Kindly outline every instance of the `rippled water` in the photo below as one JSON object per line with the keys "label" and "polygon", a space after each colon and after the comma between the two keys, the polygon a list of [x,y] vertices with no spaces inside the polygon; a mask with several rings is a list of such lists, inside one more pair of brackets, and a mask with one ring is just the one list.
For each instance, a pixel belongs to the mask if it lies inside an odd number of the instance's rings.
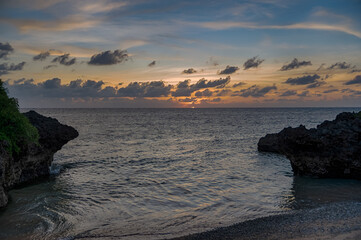
{"label": "rippled water", "polygon": [[68,239],[94,237],[105,239],[162,239],[211,229],[254,218],[301,208],[314,207],[328,202],[351,201],[361,201],[361,182],[350,180],[326,180],[294,177],[288,160],[280,155],[260,153],[256,150],[258,139],[267,133],[280,131],[285,127],[303,124],[307,127],[314,127],[326,119],[332,120],[340,112],[357,110],[361,109],[37,109],[39,113],[56,118],[61,122],[75,127],[81,135],[66,145],[56,154],[52,171],[54,175],[46,181],[10,191],[11,203],[0,211],[0,239]]}

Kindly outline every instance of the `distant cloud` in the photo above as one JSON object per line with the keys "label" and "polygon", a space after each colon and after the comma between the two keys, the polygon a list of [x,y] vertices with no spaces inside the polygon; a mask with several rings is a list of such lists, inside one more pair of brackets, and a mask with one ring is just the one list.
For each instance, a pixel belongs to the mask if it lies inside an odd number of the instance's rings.
{"label": "distant cloud", "polygon": [[307,86],[308,89],[312,88],[316,88],[321,86],[327,83],[323,81],[317,81]]}
{"label": "distant cloud", "polygon": [[298,59],[296,58],[294,58],[291,63],[287,64],[281,67],[280,71],[285,71],[299,68],[299,67],[312,65],[311,61],[298,61]]}
{"label": "distant cloud", "polygon": [[284,92],[280,95],[281,97],[292,96],[297,95],[297,91],[293,90],[289,90]]}
{"label": "distant cloud", "polygon": [[199,91],[195,93],[195,96],[198,97],[209,97],[213,95],[213,92],[208,89],[207,89],[202,92]]}
{"label": "distant cloud", "polygon": [[14,51],[13,47],[8,43],[1,43],[0,41],[0,59],[6,59],[8,55]]}
{"label": "distant cloud", "polygon": [[343,84],[347,85],[360,84],[361,84],[361,75],[357,75],[353,80],[348,81],[345,83]]}
{"label": "distant cloud", "polygon": [[59,63],[63,65],[68,66],[75,64],[76,60],[76,58],[74,58],[70,59],[70,54],[65,54],[54,58],[52,61],[54,63],[58,62]]}
{"label": "distant cloud", "polygon": [[257,68],[261,63],[265,61],[264,59],[257,58],[259,57],[257,56],[254,57],[249,59],[243,64],[244,70],[246,70],[252,68]]}
{"label": "distant cloud", "polygon": [[155,60],[153,61],[147,65],[149,66],[147,67],[152,67],[156,65],[156,61]]}
{"label": "distant cloud", "polygon": [[183,99],[178,99],[179,102],[194,102],[198,101],[194,98],[187,98]]}
{"label": "distant cloud", "polygon": [[285,83],[293,85],[305,85],[315,83],[317,82],[317,79],[320,79],[320,76],[316,74],[312,75],[314,76],[310,75],[305,76],[301,77],[293,78],[288,78],[286,82]]}
{"label": "distant cloud", "polygon": [[230,77],[228,75],[228,77],[215,80],[207,80],[203,78],[198,81],[197,83],[190,85],[190,81],[189,79],[182,81],[177,84],[176,89],[172,94],[173,97],[179,97],[183,96],[187,97],[191,96],[192,93],[201,89],[216,87],[217,88],[222,88],[226,86],[230,81]]}
{"label": "distant cloud", "polygon": [[128,61],[130,57],[129,56],[126,50],[116,50],[113,52],[109,50],[108,51],[102,52],[98,54],[93,55],[88,63],[88,64],[93,65],[111,65],[124,62],[124,61]]}
{"label": "distant cloud", "polygon": [[195,69],[191,68],[185,70],[183,70],[182,73],[185,74],[192,74],[197,72]]}
{"label": "distant cloud", "polygon": [[39,54],[33,57],[34,62],[35,61],[39,60],[42,61],[46,59],[46,58],[50,56],[50,52],[48,51],[44,52],[42,52]]}
{"label": "distant cloud", "polygon": [[53,78],[37,84],[34,83],[32,79],[30,80],[20,81],[8,86],[10,92],[17,96],[27,97],[31,97],[38,96],[36,97],[57,98],[84,98],[82,99],[91,98],[116,97],[116,91],[113,87],[108,87],[101,89],[105,82],[101,81],[88,80],[84,81],[79,79],[72,81],[68,84],[62,84],[61,79],[57,78]]}
{"label": "distant cloud", "polygon": [[319,71],[324,68],[325,64],[323,62],[316,71]]}
{"label": "distant cloud", "polygon": [[215,93],[217,93],[216,96],[226,96],[230,94],[231,92],[232,94],[232,90],[226,89],[222,89],[221,91],[217,92]]}
{"label": "distant cloud", "polygon": [[34,82],[34,79],[30,79],[20,78],[22,79],[14,80],[14,84],[26,83],[30,83]]}
{"label": "distant cloud", "polygon": [[207,66],[208,65],[217,66],[219,65],[219,63],[214,57],[210,57],[209,60],[206,61]]}
{"label": "distant cloud", "polygon": [[361,38],[361,32],[352,29],[347,25],[336,25],[320,23],[305,22],[297,23],[286,25],[259,25],[249,22],[234,22],[236,21],[224,22],[219,21],[217,22],[200,22],[202,23],[196,22],[192,24],[194,24],[206,28],[216,30],[220,30],[234,28],[257,29],[283,29],[287,30],[300,29],[320,30],[327,31],[336,31],[345,33]]}
{"label": "distant cloud", "polygon": [[356,73],[361,72],[361,69],[354,69],[349,72],[350,73]]}
{"label": "distant cloud", "polygon": [[22,62],[18,64],[12,64],[8,65],[8,63],[6,63],[0,64],[0,76],[2,75],[9,74],[10,71],[18,71],[22,70],[24,66],[26,63],[27,62]]}
{"label": "distant cloud", "polygon": [[43,69],[45,69],[45,70],[53,67],[57,67],[57,65],[46,65],[48,66],[44,66]]}
{"label": "distant cloud", "polygon": [[309,95],[309,91],[307,90],[305,91],[304,91],[301,93],[296,96],[303,97],[308,97]]}
{"label": "distant cloud", "polygon": [[128,85],[128,86],[121,88],[118,89],[117,96],[122,97],[165,97],[169,95],[172,87],[171,85],[167,85],[162,81],[154,81],[150,82],[133,82]]}
{"label": "distant cloud", "polygon": [[346,62],[338,62],[334,64],[327,68],[330,69],[347,69],[351,68],[351,64],[347,64]]}
{"label": "distant cloud", "polygon": [[236,88],[244,85],[247,83],[241,82],[237,83],[236,83],[231,87]]}
{"label": "distant cloud", "polygon": [[230,81],[230,76],[229,76],[225,78],[221,78],[216,80],[207,80],[203,78],[199,80],[196,84],[190,86],[192,87],[192,88],[197,90],[200,89],[205,88],[209,88],[213,87],[222,88],[226,86]]}
{"label": "distant cloud", "polygon": [[44,88],[47,89],[60,88],[61,86],[61,79],[59,78],[55,78],[47,80],[45,82],[41,83]]}
{"label": "distant cloud", "polygon": [[236,72],[238,69],[239,71],[239,67],[233,66],[231,66],[227,65],[225,69],[220,72],[219,74],[232,74]]}
{"label": "distant cloud", "polygon": [[328,93],[337,92],[340,90],[336,89],[328,89],[330,90],[326,90],[322,93]]}
{"label": "distant cloud", "polygon": [[192,89],[189,84],[190,80],[188,79],[183,81],[182,81],[177,84],[176,89],[172,94],[173,97],[179,97],[183,96],[186,97],[191,96],[192,92],[197,91],[193,89]]}
{"label": "distant cloud", "polygon": [[252,97],[258,98],[259,97],[263,97],[272,90],[277,90],[277,88],[275,85],[271,86],[267,86],[262,88],[256,85],[254,85],[250,87],[249,88],[234,92],[232,95],[233,96]]}

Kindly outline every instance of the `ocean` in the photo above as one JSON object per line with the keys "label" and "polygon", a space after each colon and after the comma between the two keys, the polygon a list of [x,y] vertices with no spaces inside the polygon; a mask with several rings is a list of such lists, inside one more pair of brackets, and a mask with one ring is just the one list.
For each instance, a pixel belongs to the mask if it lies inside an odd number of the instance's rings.
{"label": "ocean", "polygon": [[261,217],[309,208],[318,208],[327,203],[361,201],[361,181],[336,179],[316,179],[304,177],[294,177],[289,161],[282,155],[257,152],[257,141],[265,134],[278,132],[288,126],[296,127],[302,124],[309,128],[315,127],[325,120],[333,120],[338,113],[345,111],[360,111],[360,108],[257,108],[253,109],[34,109],[41,114],[56,118],[62,123],[72,126],[78,130],[80,135],[55,154],[50,178],[24,187],[10,191],[10,204],[0,211],[0,239],[165,239],[211,229]]}

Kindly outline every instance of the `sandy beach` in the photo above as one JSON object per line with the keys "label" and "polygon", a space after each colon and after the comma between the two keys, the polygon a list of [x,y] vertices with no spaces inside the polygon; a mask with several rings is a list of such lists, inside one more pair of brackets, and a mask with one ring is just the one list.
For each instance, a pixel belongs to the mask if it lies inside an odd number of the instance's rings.
{"label": "sandy beach", "polygon": [[289,214],[271,216],[256,219],[202,233],[194,234],[174,239],[179,240],[198,240],[205,239],[209,240],[216,239],[361,239],[361,203],[338,203],[336,204],[331,204],[318,208],[295,211]]}

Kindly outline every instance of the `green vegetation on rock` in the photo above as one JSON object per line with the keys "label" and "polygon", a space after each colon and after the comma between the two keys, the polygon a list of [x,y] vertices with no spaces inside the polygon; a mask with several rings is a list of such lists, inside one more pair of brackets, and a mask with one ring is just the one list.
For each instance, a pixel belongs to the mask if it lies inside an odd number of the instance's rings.
{"label": "green vegetation on rock", "polygon": [[29,121],[24,115],[19,112],[19,108],[18,104],[17,99],[8,97],[7,92],[3,85],[3,83],[0,79],[0,140],[5,140],[8,144],[7,150],[11,153],[19,153],[21,145],[26,144],[33,142],[38,143],[39,135],[37,130]]}

